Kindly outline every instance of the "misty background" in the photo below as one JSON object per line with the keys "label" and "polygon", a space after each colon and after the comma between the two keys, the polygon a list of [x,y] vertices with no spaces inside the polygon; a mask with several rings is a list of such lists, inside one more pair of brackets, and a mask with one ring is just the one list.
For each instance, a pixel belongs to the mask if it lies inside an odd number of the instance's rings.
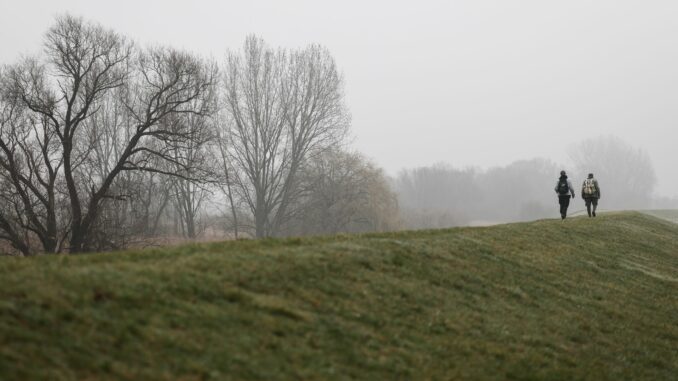
{"label": "misty background", "polygon": [[678,179],[673,163],[678,162],[677,138],[678,68],[678,3],[669,0],[633,1],[624,0],[576,1],[371,1],[196,1],[189,3],[182,1],[0,1],[0,63],[11,63],[19,54],[34,52],[55,15],[67,12],[98,22],[143,43],[162,43],[221,59],[225,49],[239,48],[246,35],[254,33],[273,46],[298,47],[317,42],[330,49],[345,77],[347,102],[352,114],[352,128],[356,148],[370,157],[394,176],[400,169],[444,162],[460,167],[472,166],[486,168],[534,157],[545,157],[570,168],[567,148],[585,138],[612,134],[648,152],[658,175],[657,193],[664,196],[678,196]]}
{"label": "misty background", "polygon": [[[310,234],[483,224],[557,216],[557,203],[553,188],[561,169],[567,170],[577,190],[588,172],[595,172],[602,189],[601,209],[669,208],[678,206],[678,178],[674,167],[676,160],[678,86],[677,3],[669,1],[573,1],[565,3],[546,1],[437,1],[399,2],[252,1],[244,2],[195,1],[190,4],[178,1],[26,1],[19,3],[0,0],[0,65],[10,65],[42,51],[46,32],[57,16],[69,14],[113,30],[143,46],[166,46],[189,52],[193,57],[224,64],[227,52],[237,55],[253,34],[274,51],[318,53],[338,71],[336,87],[340,120],[329,144],[303,164],[294,186],[304,190],[304,198],[290,203],[294,216],[274,217],[281,220],[256,229],[256,236]],[[228,198],[235,190],[187,184],[174,184],[168,187],[190,194],[191,203],[184,212],[178,199],[159,206],[156,215],[173,214],[165,220],[165,233],[194,238],[224,224],[216,221],[214,213],[203,213],[210,203],[226,202],[227,227],[256,225],[257,213]],[[148,194],[166,180],[145,178]],[[240,184],[242,201],[249,197],[247,185]],[[188,223],[187,212],[202,220]],[[222,134],[203,141],[222,141]],[[204,102],[218,101],[207,93]],[[116,223],[122,226],[128,217],[121,217]],[[266,213],[280,213],[277,205]],[[213,114],[214,125],[224,125]]]}

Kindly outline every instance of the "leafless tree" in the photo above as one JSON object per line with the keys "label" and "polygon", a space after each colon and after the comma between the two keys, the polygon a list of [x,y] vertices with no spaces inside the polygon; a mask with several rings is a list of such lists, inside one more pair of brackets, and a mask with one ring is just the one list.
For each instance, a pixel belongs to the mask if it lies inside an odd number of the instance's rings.
{"label": "leafless tree", "polygon": [[[217,183],[214,171],[217,166],[210,143],[215,140],[213,124],[213,120],[205,115],[184,114],[168,118],[166,122],[168,129],[178,129],[187,131],[192,137],[185,141],[175,141],[168,144],[172,160],[169,164],[169,170],[178,175],[172,176],[172,184],[174,208],[178,216],[183,237],[194,239],[199,235],[201,229],[198,225],[198,219],[205,202],[211,193],[207,186]],[[210,106],[194,104],[194,108],[216,109],[214,95],[195,101],[210,103]]]}
{"label": "leafless tree", "polygon": [[[93,235],[106,200],[117,199],[125,195],[114,193],[116,181],[121,174],[130,171],[143,171],[178,176],[161,165],[168,162],[178,165],[166,149],[167,144],[190,141],[193,135],[185,129],[167,129],[162,122],[173,115],[204,115],[210,113],[207,103],[195,101],[210,94],[216,72],[202,61],[185,53],[166,48],[137,49],[123,37],[98,25],[70,16],[58,17],[54,26],[47,32],[45,40],[46,61],[28,59],[6,69],[3,78],[2,108],[8,122],[3,122],[3,177],[9,187],[13,205],[18,212],[14,223],[0,226],[6,239],[25,254],[29,253],[14,236],[35,236],[42,244],[42,251],[59,252],[67,241],[69,252],[80,252],[92,249]],[[115,139],[107,153],[99,152],[99,158],[107,157],[105,164],[96,159],[99,139]],[[116,104],[115,118],[99,118],[109,104]],[[13,226],[22,228],[22,233],[16,232]],[[182,163],[186,170],[193,164]],[[21,240],[30,245],[30,237]],[[98,162],[100,168],[92,168]]]}
{"label": "leafless tree", "polygon": [[653,197],[657,179],[651,160],[645,151],[633,147],[616,136],[603,136],[585,140],[570,148],[570,155],[578,171],[582,175],[581,182],[585,175],[593,172],[600,184],[602,192],[602,204],[609,208],[619,209],[642,208],[650,206]]}
{"label": "leafless tree", "polygon": [[[0,220],[0,238],[7,240],[17,250],[25,256],[35,252],[32,242],[37,239],[45,252],[58,252],[69,226],[59,226],[64,217],[59,212],[64,200],[63,195],[57,188],[62,182],[58,175],[63,166],[63,157],[60,153],[57,134],[50,127],[51,121],[48,116],[32,112],[31,107],[42,107],[49,108],[55,101],[52,95],[42,89],[45,82],[44,67],[33,59],[26,59],[21,64],[3,70],[0,100],[0,178],[3,184],[0,190],[2,201]],[[19,91],[16,86],[17,81],[26,86],[35,89],[35,96],[40,96],[40,101],[27,102],[27,95]]]}
{"label": "leafless tree", "polygon": [[304,196],[295,201],[299,203],[295,208],[297,212],[292,220],[286,225],[284,233],[292,235],[306,235],[348,233],[397,230],[400,226],[397,197],[390,187],[382,171],[359,154],[346,152],[337,149],[324,151],[321,155],[314,155],[299,173],[304,190]]}
{"label": "leafless tree", "polygon": [[220,160],[219,165],[220,170],[215,170],[215,174],[219,180],[217,183],[226,197],[228,204],[227,208],[230,221],[229,227],[233,232],[233,238],[238,239],[241,228],[241,220],[239,217],[239,205],[236,200],[241,200],[235,195],[234,174],[235,170],[231,162],[227,148],[230,144],[228,135],[224,137],[223,133],[228,133],[228,130],[224,131],[222,129],[224,127],[223,120],[218,119],[216,126],[221,126],[222,128],[216,127],[216,138],[215,142],[216,147],[215,151],[219,153]]}
{"label": "leafless tree", "polygon": [[301,188],[297,176],[301,167],[311,155],[338,144],[345,137],[350,119],[343,102],[343,81],[330,54],[320,46],[313,45],[301,50],[291,51],[268,48],[263,41],[255,37],[249,37],[246,41],[242,54],[230,53],[227,58],[224,74],[224,106],[228,120],[222,127],[227,138],[228,161],[233,167],[231,187],[244,201],[253,215],[256,237],[263,237],[278,234],[281,226],[288,221],[295,211],[290,209],[300,195]]}

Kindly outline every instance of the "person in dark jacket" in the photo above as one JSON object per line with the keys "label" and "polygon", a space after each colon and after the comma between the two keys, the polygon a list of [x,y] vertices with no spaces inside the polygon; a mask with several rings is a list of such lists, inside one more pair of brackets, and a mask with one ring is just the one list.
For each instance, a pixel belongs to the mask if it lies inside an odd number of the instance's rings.
{"label": "person in dark jacket", "polygon": [[570,199],[575,197],[574,189],[571,182],[568,178],[566,173],[564,170],[560,172],[560,177],[557,182],[555,188],[555,192],[557,193],[559,201],[561,218],[564,220],[567,215],[567,210],[569,206]]}
{"label": "person in dark jacket", "polygon": [[596,217],[596,210],[600,196],[600,187],[597,180],[594,177],[593,173],[589,173],[588,178],[584,181],[582,185],[582,189],[581,193],[584,200],[589,217]]}

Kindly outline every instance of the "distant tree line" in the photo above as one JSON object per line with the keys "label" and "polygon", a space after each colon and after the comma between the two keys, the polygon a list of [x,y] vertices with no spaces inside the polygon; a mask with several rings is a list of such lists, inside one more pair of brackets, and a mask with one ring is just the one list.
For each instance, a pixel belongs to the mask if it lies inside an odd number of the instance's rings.
{"label": "distant tree line", "polygon": [[409,228],[436,228],[474,224],[483,224],[510,221],[535,219],[551,215],[554,198],[552,189],[555,182],[555,176],[560,170],[556,164],[541,158],[532,160],[515,162],[507,166],[492,168],[485,171],[473,168],[459,169],[446,164],[439,164],[429,167],[404,170],[394,179],[394,188],[399,196],[399,202],[405,226]]}
{"label": "distant tree line", "polygon": [[329,51],[315,44],[299,50],[271,49],[256,37],[249,37],[241,51],[228,53],[226,60],[220,64],[165,46],[145,48],[104,27],[69,15],[59,17],[45,35],[43,54],[0,68],[0,242],[0,251],[22,255],[118,249],[151,241],[154,236],[178,236],[193,239],[209,230],[220,229],[222,235],[264,237],[291,234],[320,234],[394,229],[397,223],[397,204],[382,172],[360,155],[344,150],[350,119],[344,103],[343,80]]}
{"label": "distant tree line", "polygon": [[408,228],[430,228],[551,218],[555,215],[557,202],[553,188],[562,169],[567,171],[577,194],[571,209],[577,212],[577,204],[583,206],[580,196],[582,182],[588,173],[593,173],[599,179],[602,191],[601,208],[611,210],[659,208],[678,208],[678,200],[655,197],[656,176],[648,154],[613,136],[605,136],[586,140],[570,148],[571,162],[567,165],[560,165],[545,159],[536,159],[518,161],[505,166],[481,170],[474,168],[460,169],[444,164],[405,170],[392,180],[394,189],[398,196],[404,226]]}

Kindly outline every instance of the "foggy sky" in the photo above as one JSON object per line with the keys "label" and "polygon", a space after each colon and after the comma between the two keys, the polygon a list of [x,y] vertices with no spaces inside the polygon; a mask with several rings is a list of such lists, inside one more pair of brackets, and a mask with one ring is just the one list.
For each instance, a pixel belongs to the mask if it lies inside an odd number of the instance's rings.
{"label": "foggy sky", "polygon": [[66,12],[96,21],[136,40],[139,44],[163,43],[222,60],[226,49],[239,49],[247,34],[257,34],[273,46],[300,47],[315,41],[329,48],[345,76],[347,99],[353,118],[354,146],[393,174],[402,168],[446,162],[459,167],[475,166],[484,168],[539,156],[549,158],[568,167],[567,147],[589,137],[613,134],[649,152],[659,178],[659,194],[678,197],[678,148],[678,21],[678,2],[669,0],[509,1],[504,0],[426,1],[191,1],[0,0],[0,64],[13,63],[22,54],[33,54],[41,50],[42,36],[56,15]]}

